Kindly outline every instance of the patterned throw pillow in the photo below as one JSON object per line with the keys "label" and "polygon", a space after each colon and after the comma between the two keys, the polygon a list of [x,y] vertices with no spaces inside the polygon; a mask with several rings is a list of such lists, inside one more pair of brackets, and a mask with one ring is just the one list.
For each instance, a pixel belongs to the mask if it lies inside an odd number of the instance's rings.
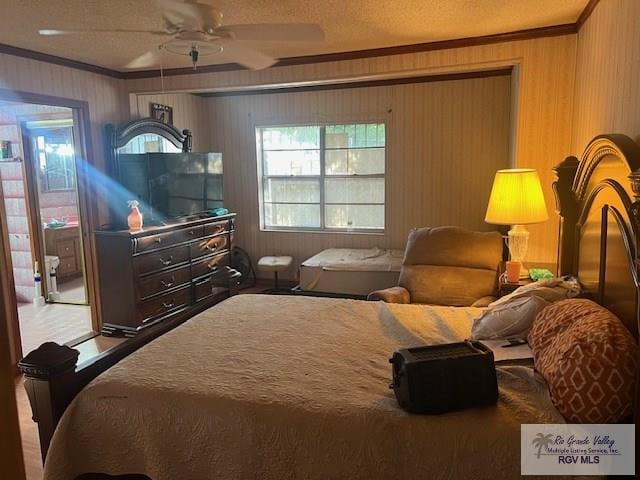
{"label": "patterned throw pillow", "polygon": [[583,299],[569,299],[552,304],[539,313],[527,338],[533,352],[535,368],[547,382],[554,405],[567,420],[578,423],[607,423],[620,421],[632,413],[636,374],[639,363],[639,349],[630,333],[614,314],[592,301]]}

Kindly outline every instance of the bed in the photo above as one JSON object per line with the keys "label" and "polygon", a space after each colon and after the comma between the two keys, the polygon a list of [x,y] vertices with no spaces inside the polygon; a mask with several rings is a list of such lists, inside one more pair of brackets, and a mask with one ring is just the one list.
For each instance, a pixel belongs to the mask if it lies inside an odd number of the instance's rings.
{"label": "bed", "polygon": [[[398,409],[387,385],[391,376],[387,358],[398,347],[458,340],[468,337],[472,319],[479,309],[388,304],[341,299],[241,295],[217,305],[157,338],[126,344],[129,351],[116,350],[88,365],[77,366],[73,349],[52,345],[40,347],[23,367],[28,375],[26,383],[46,456],[45,480],[72,479],[86,473],[141,474],[153,480],[184,478],[512,478],[519,475],[519,432],[521,423],[560,423],[563,419],[551,404],[544,381],[527,366],[498,366],[500,399],[497,405],[434,416],[415,416]],[[624,135],[605,135],[592,140],[580,161],[570,156],[556,168],[555,190],[560,216],[559,271],[578,275],[593,298],[616,314],[638,340],[638,268],[636,264],[640,211],[640,148]]]}
{"label": "bed", "polygon": [[398,279],[403,257],[404,251],[398,250],[373,248],[369,249],[339,248],[332,248],[324,250],[304,261],[301,265],[299,271],[299,283],[301,290],[309,292],[322,292],[366,296],[373,291],[390,287],[397,285]]}
{"label": "bed", "polygon": [[[520,423],[557,423],[563,421],[550,402],[543,383],[527,367],[502,367],[498,373],[502,399],[497,408],[474,409],[433,417],[412,416],[398,408],[389,385],[389,354],[403,346],[458,341],[469,337],[472,319],[481,309],[387,304],[380,302],[287,296],[239,295],[199,315],[117,364],[86,387],[71,405],[53,437],[46,464],[46,480],[69,479],[92,470],[112,474],[143,473],[155,480],[183,478],[260,479],[310,478],[439,478],[443,464],[449,466],[448,478],[464,478],[476,473],[514,476],[519,470]],[[456,462],[462,457],[488,448],[496,455],[481,462]],[[421,461],[437,451],[437,461]]]}

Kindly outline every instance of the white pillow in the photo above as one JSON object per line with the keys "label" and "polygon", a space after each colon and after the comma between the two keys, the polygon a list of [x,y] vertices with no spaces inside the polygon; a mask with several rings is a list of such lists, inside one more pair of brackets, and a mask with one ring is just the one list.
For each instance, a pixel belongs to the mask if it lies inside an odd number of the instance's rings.
{"label": "white pillow", "polygon": [[536,316],[540,311],[551,303],[546,300],[537,296],[524,296],[496,306],[488,308],[479,317],[475,319],[472,328],[472,340],[512,338],[517,339],[525,339],[532,326]]}
{"label": "white pillow", "polygon": [[567,276],[568,277],[560,277],[544,279],[519,287],[510,294],[502,297],[490,304],[489,307],[494,307],[509,303],[518,298],[536,296],[546,300],[549,302],[553,302],[570,298],[574,298],[580,294],[581,290],[579,282],[575,278]]}

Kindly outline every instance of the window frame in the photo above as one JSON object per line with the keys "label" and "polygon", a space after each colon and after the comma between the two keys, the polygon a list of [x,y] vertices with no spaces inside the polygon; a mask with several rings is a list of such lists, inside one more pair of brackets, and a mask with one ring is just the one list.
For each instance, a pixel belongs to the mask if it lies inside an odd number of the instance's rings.
{"label": "window frame", "polygon": [[[262,123],[253,125],[253,133],[256,139],[256,163],[257,167],[259,216],[260,231],[271,232],[311,233],[385,235],[387,230],[387,195],[388,187],[387,183],[388,159],[387,151],[388,147],[388,131],[389,121],[382,119],[363,120],[325,121],[286,123]],[[385,128],[384,147],[362,147],[358,149],[384,149],[384,174],[327,175],[325,170],[326,160],[326,141],[325,130],[327,126],[352,125],[361,125],[364,124],[383,124]],[[263,129],[285,127],[302,127],[305,126],[320,127],[319,149],[320,171],[319,175],[264,175]],[[264,182],[266,178],[287,179],[318,179],[320,188],[320,199],[318,203],[307,203],[308,205],[320,205],[320,227],[286,226],[266,226],[264,211]],[[355,204],[333,203],[325,203],[325,178],[334,179],[373,178],[382,178],[384,182],[384,203],[361,203]],[[382,228],[341,228],[327,227],[325,220],[326,215],[325,210],[326,205],[382,205],[384,209],[384,224]],[[305,204],[300,202],[268,202],[275,204]],[[340,148],[329,148],[329,150],[340,150]]]}

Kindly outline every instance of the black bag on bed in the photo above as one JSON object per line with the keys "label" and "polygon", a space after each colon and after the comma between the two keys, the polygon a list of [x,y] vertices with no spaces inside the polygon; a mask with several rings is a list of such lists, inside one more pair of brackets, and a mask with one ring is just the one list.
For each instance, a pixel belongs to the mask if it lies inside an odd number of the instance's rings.
{"label": "black bag on bed", "polygon": [[492,351],[479,342],[466,341],[464,342],[403,349],[395,352],[389,361],[392,365],[393,383],[389,386],[393,390],[400,406],[408,412],[415,413],[437,414],[472,407],[494,404],[498,398],[498,390],[494,359]]}

